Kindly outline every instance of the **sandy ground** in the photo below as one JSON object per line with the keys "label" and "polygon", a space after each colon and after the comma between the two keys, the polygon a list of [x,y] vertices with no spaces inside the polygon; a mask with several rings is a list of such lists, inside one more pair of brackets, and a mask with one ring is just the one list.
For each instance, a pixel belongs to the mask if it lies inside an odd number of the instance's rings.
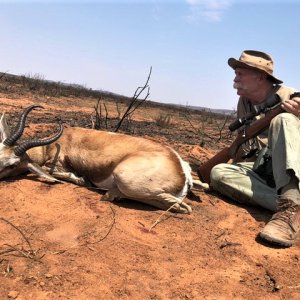
{"label": "sandy ground", "polygon": [[[102,192],[81,187],[68,183],[51,184],[32,175],[28,174],[19,177],[0,180],[0,299],[299,299],[300,295],[300,243],[299,238],[294,246],[288,249],[283,249],[264,244],[257,238],[257,234],[272,215],[267,211],[259,208],[237,205],[215,193],[196,192],[186,200],[193,208],[193,213],[189,215],[166,213],[146,205],[129,200],[123,200],[112,203],[101,201]],[[90,114],[91,103],[87,101],[83,104],[75,99],[47,99],[42,103],[45,108],[44,112],[51,117],[55,115],[71,111]],[[170,144],[175,147],[184,158],[194,163],[208,158],[214,152],[210,149],[178,141]],[[1,112],[6,111],[9,115],[18,114],[22,108],[37,102],[35,98],[7,98],[2,96],[0,100]],[[136,114],[138,119],[147,119],[141,108]],[[173,127],[173,136],[178,132],[178,128]],[[41,116],[42,112],[34,112],[33,115]],[[167,140],[158,135],[156,139]],[[26,129],[28,135],[32,126]],[[44,124],[34,127],[43,128]]]}

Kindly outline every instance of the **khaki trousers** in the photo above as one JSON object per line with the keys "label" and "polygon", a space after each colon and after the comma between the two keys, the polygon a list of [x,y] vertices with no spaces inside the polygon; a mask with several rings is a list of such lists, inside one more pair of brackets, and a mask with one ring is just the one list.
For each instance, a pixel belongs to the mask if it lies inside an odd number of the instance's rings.
{"label": "khaki trousers", "polygon": [[253,171],[254,162],[245,162],[234,164],[220,164],[215,166],[212,170],[210,175],[212,188],[224,195],[240,203],[244,203],[261,206],[274,212],[277,211],[277,206],[278,192],[281,188],[289,183],[290,179],[290,174],[294,174],[300,180],[300,119],[289,113],[282,113],[275,117],[270,124],[268,140],[270,149],[272,154],[272,165],[276,188],[272,188],[266,184],[265,180]]}

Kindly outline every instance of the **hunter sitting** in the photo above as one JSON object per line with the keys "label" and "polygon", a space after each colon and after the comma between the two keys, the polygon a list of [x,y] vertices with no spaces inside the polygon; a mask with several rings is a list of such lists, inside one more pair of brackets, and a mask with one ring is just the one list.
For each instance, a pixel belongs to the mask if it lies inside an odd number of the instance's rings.
{"label": "hunter sitting", "polygon": [[257,111],[264,106],[271,106],[278,101],[282,102],[281,106],[285,111],[272,119],[269,129],[255,138],[248,141],[241,146],[232,164],[218,164],[210,172],[210,182],[213,189],[238,202],[261,206],[275,212],[271,219],[264,227],[259,234],[263,240],[285,247],[292,246],[300,229],[300,195],[299,190],[300,168],[300,119],[300,97],[290,97],[296,90],[281,85],[282,81],[273,76],[273,61],[271,56],[262,52],[250,50],[246,50],[241,55],[239,59],[229,58],[228,65],[235,70],[234,87],[240,97],[237,106],[237,116],[242,117],[252,112]]}

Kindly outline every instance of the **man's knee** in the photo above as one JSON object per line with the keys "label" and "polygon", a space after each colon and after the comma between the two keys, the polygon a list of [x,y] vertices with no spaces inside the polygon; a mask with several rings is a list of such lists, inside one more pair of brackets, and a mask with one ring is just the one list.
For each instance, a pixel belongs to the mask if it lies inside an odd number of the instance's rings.
{"label": "man's knee", "polygon": [[271,126],[273,127],[275,126],[279,126],[284,123],[288,122],[289,123],[295,122],[299,122],[299,118],[294,115],[290,113],[281,113],[273,118],[271,122]]}
{"label": "man's knee", "polygon": [[211,171],[210,176],[211,185],[213,186],[219,183],[219,182],[223,182],[226,175],[225,175],[227,171],[228,167],[228,164],[222,163],[223,164],[219,164],[213,167]]}

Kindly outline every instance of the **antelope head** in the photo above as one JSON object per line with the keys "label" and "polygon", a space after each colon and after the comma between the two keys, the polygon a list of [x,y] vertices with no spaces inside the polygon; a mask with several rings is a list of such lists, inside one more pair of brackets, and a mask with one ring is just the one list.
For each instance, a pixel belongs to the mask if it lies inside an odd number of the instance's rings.
{"label": "antelope head", "polygon": [[28,170],[40,176],[46,177],[48,179],[52,181],[59,181],[53,177],[49,174],[45,172],[42,168],[30,161],[27,155],[26,156],[26,151],[32,148],[50,144],[57,140],[61,135],[63,131],[63,127],[60,125],[59,131],[54,135],[46,139],[39,140],[35,139],[28,140],[18,145],[18,141],[22,135],[25,127],[26,118],[30,111],[37,108],[43,108],[42,106],[36,105],[32,105],[24,110],[20,117],[19,121],[14,132],[11,133],[7,122],[5,114],[2,114],[0,121],[0,179],[6,177],[17,175],[24,172]]}

